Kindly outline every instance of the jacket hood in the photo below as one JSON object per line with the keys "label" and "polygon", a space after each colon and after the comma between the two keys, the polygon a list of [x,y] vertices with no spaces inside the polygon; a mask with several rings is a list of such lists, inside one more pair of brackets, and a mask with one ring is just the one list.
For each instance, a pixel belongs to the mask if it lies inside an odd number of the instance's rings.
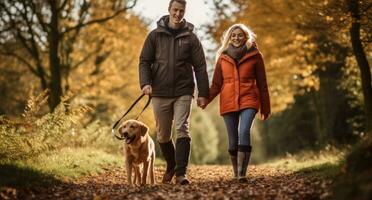
{"label": "jacket hood", "polygon": [[[157,28],[163,30],[167,30],[167,24],[169,21],[169,15],[166,15],[162,17],[157,21]],[[194,28],[194,25],[188,22],[184,19],[182,21],[182,26],[179,28],[182,30],[186,30],[190,32],[193,32]]]}

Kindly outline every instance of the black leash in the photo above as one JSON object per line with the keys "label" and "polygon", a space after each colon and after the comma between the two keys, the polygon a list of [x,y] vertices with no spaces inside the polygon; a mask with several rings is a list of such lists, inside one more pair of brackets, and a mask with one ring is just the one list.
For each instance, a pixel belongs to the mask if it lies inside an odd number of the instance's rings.
{"label": "black leash", "polygon": [[[146,95],[144,94],[143,94],[139,96],[133,103],[120,119],[113,125],[112,129],[112,133],[116,138],[120,140],[124,140],[124,138],[120,137],[115,134],[115,129],[116,127],[121,121],[132,109],[138,102],[139,101]],[[143,112],[149,105],[151,100],[151,96],[150,95],[146,104],[142,110],[137,116],[135,119],[136,120],[138,119]]]}

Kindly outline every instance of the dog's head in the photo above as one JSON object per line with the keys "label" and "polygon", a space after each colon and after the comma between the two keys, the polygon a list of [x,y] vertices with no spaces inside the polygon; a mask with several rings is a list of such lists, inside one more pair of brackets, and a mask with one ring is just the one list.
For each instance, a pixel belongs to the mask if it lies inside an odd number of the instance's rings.
{"label": "dog's head", "polygon": [[135,120],[128,120],[123,123],[123,125],[119,128],[119,132],[122,138],[124,138],[125,143],[128,144],[132,144],[137,142],[138,141],[147,134],[149,128],[143,123],[139,121]]}

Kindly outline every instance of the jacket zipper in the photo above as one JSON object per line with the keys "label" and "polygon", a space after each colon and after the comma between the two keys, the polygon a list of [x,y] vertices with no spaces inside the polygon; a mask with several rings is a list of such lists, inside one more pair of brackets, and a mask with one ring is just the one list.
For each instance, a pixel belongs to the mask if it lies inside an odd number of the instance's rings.
{"label": "jacket zipper", "polygon": [[181,35],[174,36],[172,37],[173,43],[173,52],[171,53],[175,54],[173,56],[173,64],[172,62],[173,70],[173,82],[172,93],[174,97],[175,95],[175,66],[176,68],[175,63],[177,62],[175,62],[178,58],[180,48],[177,49],[177,53],[175,52],[176,50],[177,44],[176,39],[179,38],[179,42],[178,43],[179,47],[181,47],[181,41],[183,36],[187,35],[189,34],[179,34]]}
{"label": "jacket zipper", "polygon": [[235,67],[236,67],[238,78],[237,76],[238,91],[238,101],[237,103],[238,107],[238,112],[240,109],[240,77],[238,65],[237,63]]}
{"label": "jacket zipper", "polygon": [[175,94],[175,62],[177,54],[175,54],[175,46],[176,46],[175,42],[175,38],[176,37],[172,36],[172,40],[173,44],[172,43],[173,49],[171,52],[172,54],[173,52],[173,56],[169,56],[173,58],[172,61],[171,65],[173,68],[172,85],[171,89],[172,87],[172,95],[174,98]]}

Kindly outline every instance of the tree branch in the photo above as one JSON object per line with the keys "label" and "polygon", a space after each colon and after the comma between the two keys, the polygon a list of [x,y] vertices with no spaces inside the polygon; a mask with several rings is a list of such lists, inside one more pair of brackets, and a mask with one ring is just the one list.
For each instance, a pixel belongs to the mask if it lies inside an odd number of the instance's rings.
{"label": "tree branch", "polygon": [[71,31],[82,28],[83,27],[98,23],[101,23],[109,20],[114,18],[125,11],[134,7],[137,1],[138,0],[132,0],[133,4],[124,8],[120,9],[113,14],[109,16],[102,18],[98,19],[94,19],[85,23],[80,23],[75,26],[67,28],[64,32],[60,33],[62,34],[65,34]]}
{"label": "tree branch", "polygon": [[37,8],[34,2],[32,1],[30,1],[31,5],[30,7],[33,12],[36,16],[44,32],[48,33],[48,24],[44,21],[43,16],[41,13],[41,10],[40,12],[36,10],[38,9]]}
{"label": "tree branch", "polygon": [[74,65],[70,68],[72,69],[75,69],[85,62],[95,54],[99,53],[98,52],[97,50],[94,51],[89,53],[89,54],[79,61]]}
{"label": "tree branch", "polygon": [[[25,64],[30,71],[35,75],[40,78],[44,90],[47,86],[46,79],[44,79],[49,77],[45,72],[44,68],[43,68],[38,46],[35,37],[37,37],[42,42],[39,35],[34,32],[32,25],[32,15],[30,20],[29,16],[28,18],[27,11],[28,5],[24,2],[22,2],[23,9],[21,10],[17,5],[5,6],[4,4],[0,4],[8,16],[9,20],[10,27],[13,31],[12,35],[16,38],[18,38],[19,42],[35,61],[36,63],[36,68],[23,57],[19,55],[14,52],[6,51],[1,51],[5,55],[11,56],[17,59],[21,62]],[[27,33],[30,35],[30,38],[26,38],[23,34],[23,32],[19,26],[18,27],[18,22],[13,17],[21,17],[21,18],[25,24],[21,24],[21,26],[26,26],[28,31]],[[12,14],[8,9],[14,8],[17,12],[16,14]]]}
{"label": "tree branch", "polygon": [[67,2],[70,0],[64,0],[61,5],[58,9],[60,11],[64,9],[67,4]]}
{"label": "tree branch", "polygon": [[72,11],[72,9],[75,7],[71,4],[71,0],[67,0],[66,6],[65,4],[62,11],[62,9],[60,9],[58,10],[62,13],[64,13],[64,15],[61,15],[61,18],[64,19],[69,19],[70,15],[71,17]]}
{"label": "tree branch", "polygon": [[[28,32],[31,36],[30,40],[29,40],[31,44],[34,57],[37,63],[41,63],[39,51],[38,49],[39,49],[37,44],[35,40],[35,33],[41,43],[42,41],[39,35],[34,32],[32,25],[32,20],[31,22],[27,15],[27,6],[25,2],[26,1],[22,1],[23,5],[24,6],[23,11],[18,8],[16,8],[21,14],[21,15],[26,23],[26,24],[28,28]],[[32,15],[34,14],[31,14],[31,21],[32,19]]]}
{"label": "tree branch", "polygon": [[[75,42],[77,38],[79,33],[80,33],[81,27],[79,28],[77,28],[72,36],[68,38],[64,45],[66,46],[66,50],[61,52],[62,53],[64,54],[65,62],[63,65],[66,66],[68,71],[71,69],[67,66],[71,66],[68,64],[67,63],[71,53],[73,52],[73,45]],[[87,15],[87,12],[90,6],[86,0],[84,0],[83,4],[79,13],[79,15],[78,24],[79,24],[83,23]],[[66,36],[64,35],[62,35],[62,38]]]}
{"label": "tree branch", "polygon": [[26,68],[29,68],[31,72],[37,76],[39,76],[39,75],[36,69],[25,59],[21,56],[20,56],[17,54],[13,52],[4,51],[3,49],[7,49],[4,47],[2,49],[1,47],[0,53],[6,56],[10,56],[15,58],[23,63],[28,67]]}
{"label": "tree branch", "polygon": [[[12,14],[9,9],[12,7],[10,6],[6,6],[6,5],[1,3],[0,6],[4,10],[7,15],[9,19],[10,29],[11,27],[14,31],[14,37],[18,38],[25,49],[29,52],[31,56],[34,56],[31,48],[27,43],[27,39],[22,35],[22,31],[18,28],[16,21],[14,19]],[[14,8],[14,5],[13,6]]]}
{"label": "tree branch", "polygon": [[95,60],[95,66],[96,66],[95,70],[90,73],[90,75],[95,75],[99,73],[100,71],[101,66],[104,61],[108,58],[111,53],[110,51],[107,51],[102,54],[97,56]]}
{"label": "tree branch", "polygon": [[8,32],[13,29],[10,27],[6,27],[8,28],[5,28],[1,30],[0,29],[0,34],[7,32]]}
{"label": "tree branch", "polygon": [[225,9],[223,9],[223,5],[222,0],[213,0],[213,3],[216,8],[217,12],[221,17],[222,14],[223,18],[222,16],[223,19],[228,19],[228,14],[227,16],[226,12],[222,11]]}

